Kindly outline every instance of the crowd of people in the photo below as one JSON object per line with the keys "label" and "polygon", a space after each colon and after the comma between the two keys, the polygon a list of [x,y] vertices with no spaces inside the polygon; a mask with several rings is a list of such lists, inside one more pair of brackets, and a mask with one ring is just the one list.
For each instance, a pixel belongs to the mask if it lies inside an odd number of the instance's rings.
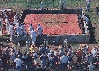
{"label": "crowd of people", "polygon": [[[10,42],[13,42],[13,38],[15,36],[17,37],[15,38],[14,39],[15,40],[17,40],[18,38],[17,44],[20,45],[19,41],[23,40],[31,44],[31,43],[34,44],[35,44],[36,38],[36,36],[41,36],[43,31],[43,29],[41,25],[39,24],[37,25],[37,29],[34,29],[33,25],[31,23],[28,30],[27,28],[26,30],[26,26],[24,22],[20,23],[20,19],[17,13],[15,13],[11,18],[11,14],[9,15],[10,12],[4,12],[3,16],[4,14],[4,18],[2,18],[3,20],[2,19],[3,22],[1,23],[4,23],[3,26],[4,24],[3,28],[5,26],[6,35],[7,34],[11,35],[10,36]],[[28,38],[25,40],[23,39]],[[29,41],[27,40],[29,39]],[[2,30],[3,32],[3,29]],[[28,37],[29,35],[29,38]]]}
{"label": "crowd of people", "polygon": [[[22,52],[22,48],[17,48],[14,46],[9,46],[9,45],[4,47],[0,46],[0,71],[7,71],[11,69],[19,71],[61,71],[60,69],[64,69],[62,71],[72,71],[76,69],[81,71],[80,69],[87,71],[98,71],[99,69],[99,46],[94,46],[93,48],[89,48],[89,46],[87,45],[79,46],[79,49],[73,50],[76,49],[70,46],[71,45],[61,46],[63,45],[56,46],[52,46],[43,44],[37,47],[36,45],[35,47],[36,37],[37,36],[41,36],[43,31],[43,29],[41,25],[39,23],[37,29],[34,29],[34,28],[31,23],[30,25],[28,34],[27,32],[24,23],[19,23],[18,17],[17,16],[17,12],[14,16],[14,18],[13,22],[10,22],[9,23],[7,14],[5,14],[5,20],[4,20],[6,24],[6,28],[7,34],[10,34],[10,39],[11,43],[12,41],[13,36],[22,37],[29,35],[30,37],[30,40],[26,42],[29,43],[28,49],[26,51]],[[88,29],[89,21],[88,17],[83,13],[81,17],[81,15],[78,17],[80,26],[83,26],[84,28],[84,33],[86,34],[88,33]],[[86,8],[88,12],[89,10],[90,12],[90,0],[86,0],[87,4]],[[66,9],[66,2],[64,2],[65,0],[64,1],[60,1],[61,5],[61,9],[64,9],[64,6]],[[30,41],[31,39],[32,44],[30,44]],[[43,2],[40,3],[43,5]],[[17,44],[20,45],[20,43]],[[42,7],[43,9],[43,6]]]}
{"label": "crowd of people", "polygon": [[[61,69],[66,69],[65,70],[66,71],[71,71],[77,69],[77,70],[82,69],[82,71],[85,69],[87,71],[87,70],[90,71],[97,71],[99,70],[98,66],[99,68],[99,46],[94,46],[93,48],[89,48],[88,45],[83,45],[79,46],[79,49],[75,50],[74,49],[74,48],[69,45],[68,46],[64,46],[60,45],[56,47],[57,46],[44,46],[43,44],[38,47],[34,46],[36,45],[31,45],[31,47],[30,47],[28,52],[22,52],[21,49],[16,49],[16,47],[11,46],[7,46],[4,48],[5,47],[0,47],[0,71],[8,71],[8,69],[16,69],[18,71],[27,71],[25,70],[30,71],[57,71]],[[65,71],[63,70],[61,70],[63,71]]]}

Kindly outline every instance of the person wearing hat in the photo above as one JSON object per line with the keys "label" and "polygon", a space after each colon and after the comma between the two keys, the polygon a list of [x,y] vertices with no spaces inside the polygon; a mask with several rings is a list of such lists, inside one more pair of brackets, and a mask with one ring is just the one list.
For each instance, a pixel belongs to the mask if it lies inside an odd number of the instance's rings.
{"label": "person wearing hat", "polygon": [[21,71],[21,66],[23,62],[20,58],[20,55],[18,55],[16,59],[13,61],[16,63],[16,67],[17,71]]}

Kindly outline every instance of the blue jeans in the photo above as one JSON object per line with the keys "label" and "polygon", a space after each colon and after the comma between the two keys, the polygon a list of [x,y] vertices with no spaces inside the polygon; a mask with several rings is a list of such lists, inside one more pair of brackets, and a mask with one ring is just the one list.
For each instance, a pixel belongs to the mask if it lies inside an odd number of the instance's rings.
{"label": "blue jeans", "polygon": [[16,66],[17,71],[21,71],[21,66]]}

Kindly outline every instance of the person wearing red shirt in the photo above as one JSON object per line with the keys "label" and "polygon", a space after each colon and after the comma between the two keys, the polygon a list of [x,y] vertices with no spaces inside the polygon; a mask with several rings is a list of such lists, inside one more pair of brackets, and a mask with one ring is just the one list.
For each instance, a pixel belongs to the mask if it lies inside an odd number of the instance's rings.
{"label": "person wearing red shirt", "polygon": [[77,62],[80,63],[81,62],[83,53],[81,49],[79,49],[76,54],[77,56]]}

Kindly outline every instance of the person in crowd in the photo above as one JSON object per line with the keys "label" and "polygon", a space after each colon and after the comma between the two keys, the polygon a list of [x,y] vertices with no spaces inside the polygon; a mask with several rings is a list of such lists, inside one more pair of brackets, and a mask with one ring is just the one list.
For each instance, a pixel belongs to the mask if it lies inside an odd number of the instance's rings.
{"label": "person in crowd", "polygon": [[30,34],[32,42],[32,45],[35,45],[36,39],[36,31],[35,30],[31,30]]}
{"label": "person in crowd", "polygon": [[84,26],[84,27],[89,25],[89,20],[87,16],[83,13],[82,18],[83,18]]}
{"label": "person in crowd", "polygon": [[17,36],[21,36],[22,34],[22,32],[19,24],[16,26]]}
{"label": "person in crowd", "polygon": [[78,49],[77,54],[76,52],[77,58],[78,65],[79,64],[81,64],[81,60],[82,60],[83,53],[81,49]]}
{"label": "person in crowd", "polygon": [[26,30],[22,29],[21,28],[23,38],[26,39],[25,36],[26,38],[27,34]]}
{"label": "person in crowd", "polygon": [[41,67],[44,68],[46,67],[47,63],[48,57],[44,51],[40,57],[41,63]]}
{"label": "person in crowd", "polygon": [[52,53],[49,58],[49,61],[50,65],[48,66],[52,66],[55,65],[54,56]]}
{"label": "person in crowd", "polygon": [[32,61],[32,57],[31,53],[27,53],[26,58],[26,65],[29,66],[31,65]]}
{"label": "person in crowd", "polygon": [[86,45],[84,45],[83,48],[83,52],[86,53],[87,52],[89,47]]}
{"label": "person in crowd", "polygon": [[23,37],[23,39],[26,39],[27,33],[25,27],[25,26],[22,22],[20,27],[22,34],[21,34]]}
{"label": "person in crowd", "polygon": [[86,0],[87,5],[86,6],[86,10],[89,11],[90,11],[90,6],[91,0]]}
{"label": "person in crowd", "polygon": [[14,27],[12,23],[11,25],[10,23],[9,28],[10,40],[12,42],[13,33]]}
{"label": "person in crowd", "polygon": [[18,22],[17,12],[16,14],[15,12],[14,19],[14,24]]}
{"label": "person in crowd", "polygon": [[8,58],[7,54],[3,52],[2,56],[1,57],[3,70],[5,71],[8,70]]}
{"label": "person in crowd", "polygon": [[40,7],[42,11],[44,8],[44,2],[41,1],[41,4]]}
{"label": "person in crowd", "polygon": [[89,24],[89,20],[87,16],[84,16],[83,20],[84,19],[87,27]]}
{"label": "person in crowd", "polygon": [[72,49],[71,45],[68,45],[67,48],[68,51],[71,51]]}
{"label": "person in crowd", "polygon": [[59,1],[60,5],[60,9],[66,9],[66,0],[61,0]]}
{"label": "person in crowd", "polygon": [[73,55],[74,57],[73,51],[68,51],[67,55],[68,53],[68,61],[69,61],[68,65],[72,67],[73,59]]}
{"label": "person in crowd", "polygon": [[40,45],[39,50],[39,54],[42,54],[44,51],[44,45],[42,45],[44,44]]}
{"label": "person in crowd", "polygon": [[97,62],[95,64],[96,67],[99,71],[99,45],[98,47],[96,57],[97,58]]}
{"label": "person in crowd", "polygon": [[91,62],[88,66],[89,71],[94,71],[95,69],[95,67],[93,63]]}
{"label": "person in crowd", "polygon": [[93,62],[93,58],[94,58],[92,53],[89,53],[88,58],[88,64],[92,63]]}
{"label": "person in crowd", "polygon": [[0,48],[0,58],[1,58],[3,50],[2,45]]}
{"label": "person in crowd", "polygon": [[69,58],[67,57],[69,56],[64,53],[60,58],[60,60],[62,68],[67,68],[68,60]]}
{"label": "person in crowd", "polygon": [[0,58],[0,71],[2,71],[2,60]]}
{"label": "person in crowd", "polygon": [[99,61],[99,45],[97,51],[96,55]]}
{"label": "person in crowd", "polygon": [[32,46],[29,48],[31,52],[34,51],[34,52],[38,52],[39,50],[39,48],[34,45],[30,45]]}
{"label": "person in crowd", "polygon": [[0,31],[2,31],[2,23],[3,19],[0,15]]}
{"label": "person in crowd", "polygon": [[91,50],[91,52],[95,58],[97,51],[97,46],[96,46],[92,48],[94,49]]}
{"label": "person in crowd", "polygon": [[59,61],[59,58],[58,51],[55,55],[54,53],[54,57],[55,65],[58,65]]}
{"label": "person in crowd", "polygon": [[20,59],[21,59],[23,54],[22,53],[20,49],[18,49],[16,54],[17,56],[20,55]]}
{"label": "person in crowd", "polygon": [[29,32],[30,32],[35,29],[33,27],[31,23],[29,27]]}
{"label": "person in crowd", "polygon": [[30,44],[31,40],[30,42],[31,38],[30,36],[27,32],[26,38],[27,36],[26,44],[27,50],[29,46],[30,47],[31,42]]}
{"label": "person in crowd", "polygon": [[37,64],[38,60],[38,56],[36,52],[34,50],[33,53],[34,64]]}
{"label": "person in crowd", "polygon": [[98,12],[98,22],[99,20],[99,10]]}
{"label": "person in crowd", "polygon": [[25,23],[24,22],[20,24],[22,25],[19,27],[23,30],[27,30],[25,28]]}
{"label": "person in crowd", "polygon": [[41,25],[39,24],[38,23],[37,31],[37,35],[40,36],[42,35],[43,29]]}
{"label": "person in crowd", "polygon": [[10,54],[12,62],[14,62],[14,61],[16,57],[16,55],[15,50],[11,50],[11,56]]}
{"label": "person in crowd", "polygon": [[59,51],[59,55],[60,57],[63,56],[64,52],[62,47]]}
{"label": "person in crowd", "polygon": [[5,18],[6,28],[7,33],[8,33],[9,27],[9,23],[8,16]]}
{"label": "person in crowd", "polygon": [[13,61],[16,63],[16,67],[17,71],[21,71],[21,67],[23,62],[20,58],[20,55],[18,55],[16,59]]}

